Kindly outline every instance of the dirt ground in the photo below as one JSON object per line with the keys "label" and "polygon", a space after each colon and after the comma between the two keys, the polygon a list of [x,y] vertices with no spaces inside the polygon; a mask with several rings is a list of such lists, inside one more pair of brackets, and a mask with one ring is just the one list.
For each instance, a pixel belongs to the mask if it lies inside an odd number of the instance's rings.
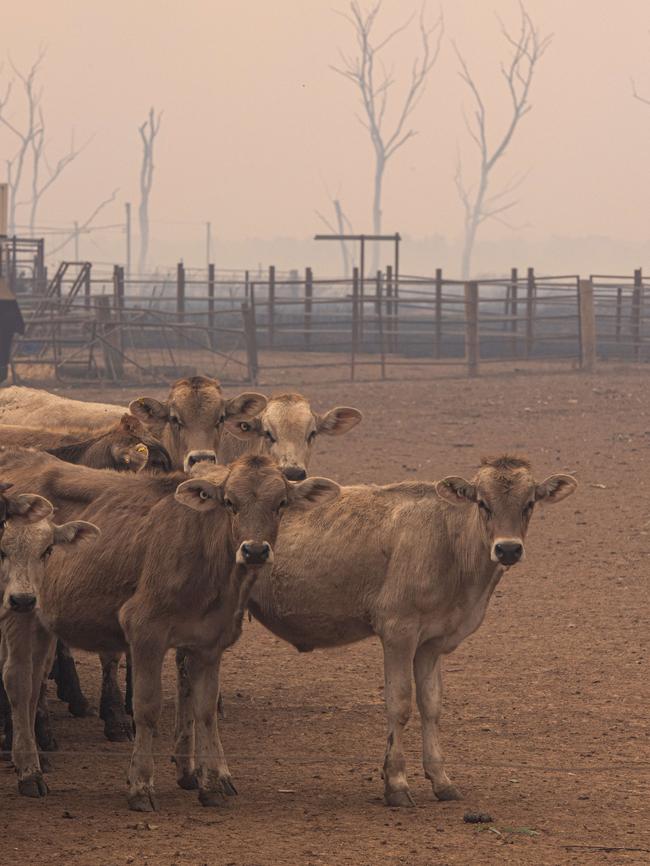
{"label": "dirt ground", "polygon": [[[239,795],[225,810],[201,808],[194,793],[177,789],[170,760],[174,673],[169,663],[165,672],[165,708],[158,741],[157,782],[161,811],[149,816],[128,812],[125,801],[129,745],[105,742],[98,718],[74,720],[52,695],[51,702],[61,751],[53,757],[50,797],[40,801],[18,797],[13,770],[0,768],[0,864],[85,866],[203,866],[272,866],[276,864],[335,864],[433,866],[448,864],[638,864],[650,862],[649,622],[650,486],[645,481],[650,450],[649,369],[602,366],[594,376],[568,371],[488,372],[480,378],[309,385],[308,392],[320,410],[344,403],[364,410],[364,424],[343,438],[321,442],[311,471],[347,482],[379,482],[472,473],[481,455],[507,452],[529,455],[539,477],[558,471],[575,473],[581,484],[576,496],[533,518],[525,560],[502,580],[481,629],[446,660],[443,741],[450,775],[466,794],[464,802],[434,802],[421,768],[419,722],[415,713],[407,734],[410,776],[418,807],[410,810],[387,809],[381,801],[384,724],[381,653],[377,640],[338,650],[300,655],[252,622],[227,658],[222,679],[227,715],[220,728]],[[97,701],[100,669],[95,657],[79,654],[80,673],[87,692]],[[466,809],[489,812],[494,822],[481,828],[462,822]],[[102,391],[95,399],[127,400],[129,395]],[[90,389],[71,396],[94,396]]]}

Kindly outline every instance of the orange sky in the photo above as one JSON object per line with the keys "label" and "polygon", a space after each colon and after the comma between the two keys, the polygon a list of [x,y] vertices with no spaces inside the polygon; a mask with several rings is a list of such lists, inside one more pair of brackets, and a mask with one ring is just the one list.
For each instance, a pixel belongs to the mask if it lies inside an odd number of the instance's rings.
{"label": "orange sky", "polygon": [[[1,51],[25,68],[42,42],[49,46],[43,77],[48,131],[55,156],[74,127],[78,140],[93,136],[88,148],[44,202],[39,222],[50,226],[80,219],[115,187],[120,187],[119,199],[100,219],[110,223],[121,220],[124,200],[136,202],[140,151],[137,128],[151,104],[164,109],[152,203],[153,235],[177,238],[179,255],[186,240],[204,236],[201,224],[211,219],[215,236],[225,242],[246,238],[307,237],[321,229],[314,211],[328,209],[327,188],[341,196],[356,230],[370,230],[372,157],[367,135],[354,119],[356,95],[349,84],[330,70],[339,46],[352,47],[349,25],[333,11],[347,6],[340,0],[183,0],[115,0],[109,5],[84,0],[23,0],[4,9]],[[531,169],[512,217],[519,240],[594,233],[640,242],[648,237],[650,109],[631,99],[631,75],[650,96],[650,2],[642,0],[529,0],[527,7],[543,32],[554,31],[554,42],[542,62],[533,89],[533,111],[526,117],[503,166],[500,179]],[[452,180],[458,143],[470,155],[460,112],[464,94],[450,40],[458,41],[481,82],[495,128],[503,121],[508,98],[497,70],[505,51],[494,12],[515,25],[518,11],[514,0],[443,0],[447,33],[439,61],[411,123],[419,133],[388,165],[384,201],[385,229],[420,236],[438,234],[458,239],[463,219]],[[411,28],[391,46],[396,74],[408,71],[417,36]],[[409,0],[385,0],[384,27],[389,30],[416,5]],[[484,238],[510,238],[514,232],[497,224],[485,227]],[[11,137],[0,132],[0,154],[10,153]]]}

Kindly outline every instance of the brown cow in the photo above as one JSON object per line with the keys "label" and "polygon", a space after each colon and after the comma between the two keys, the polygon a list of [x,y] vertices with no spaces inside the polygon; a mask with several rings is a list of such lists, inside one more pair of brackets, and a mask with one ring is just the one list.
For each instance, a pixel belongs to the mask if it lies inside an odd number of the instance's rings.
{"label": "brown cow", "polygon": [[0,424],[0,445],[31,447],[46,451],[62,460],[95,468],[108,468],[116,470],[137,472],[146,467],[166,471],[171,471],[171,459],[166,449],[135,416],[125,413],[118,422],[92,433],[83,429],[53,429]]}
{"label": "brown cow", "polygon": [[250,587],[258,571],[273,561],[273,544],[286,506],[310,507],[338,496],[338,484],[318,477],[298,483],[288,482],[268,456],[246,456],[230,466],[202,467],[206,477],[185,480],[183,475],[152,476],[120,474],[67,465],[34,451],[0,451],[0,472],[23,486],[34,484],[65,512],[76,501],[75,515],[102,526],[102,539],[93,551],[80,551],[64,564],[53,561],[46,580],[36,586],[42,623],[68,643],[92,651],[120,652],[130,647],[133,665],[136,738],[130,773],[129,807],[144,812],[154,808],[152,737],[161,707],[161,667],[167,649],[181,647],[186,664],[183,684],[195,718],[196,755],[188,747],[189,733],[179,716],[178,781],[182,787],[198,786],[200,802],[212,806],[234,791],[217,731],[216,712],[219,662],[224,649],[238,637]]}
{"label": "brown cow", "polygon": [[[573,492],[578,482],[569,475],[553,475],[537,484],[527,460],[505,457],[484,461],[472,482],[453,476],[434,483],[415,482],[342,488],[340,499],[304,515],[290,514],[284,521],[276,545],[276,563],[271,573],[262,573],[252,591],[248,608],[267,628],[302,651],[337,646],[377,635],[383,644],[388,738],[384,767],[385,799],[389,805],[406,806],[413,804],[407,781],[402,735],[411,713],[411,676],[415,676],[417,701],[422,721],[425,771],[437,799],[452,799],[460,796],[445,771],[437,732],[442,700],[441,659],[481,625],[491,596],[504,571],[524,557],[524,538],[536,503],[556,503]],[[182,705],[178,712],[183,718],[189,711]]]}
{"label": "brown cow", "polygon": [[19,793],[36,798],[48,792],[43,778],[34,735],[37,706],[44,678],[51,666],[55,646],[50,635],[39,625],[36,587],[43,584],[47,562],[56,546],[77,544],[81,539],[95,536],[100,532],[95,525],[78,520],[55,526],[50,517],[53,511],[51,504],[41,496],[31,496],[31,509],[49,510],[48,516],[36,522],[27,522],[18,518],[10,518],[0,544],[0,590],[2,597],[0,608],[0,625],[1,635],[0,666],[3,684],[11,711],[12,735],[12,761],[17,771]]}
{"label": "brown cow", "polygon": [[254,417],[240,421],[234,420],[226,422],[224,435],[221,441],[218,453],[219,463],[227,463],[244,453],[268,453],[277,463],[287,478],[291,480],[301,480],[305,478],[316,438],[320,435],[340,435],[349,431],[362,420],[362,413],[353,407],[336,407],[322,415],[313,411],[308,400],[302,395],[295,393],[286,393],[272,396],[262,411]]}

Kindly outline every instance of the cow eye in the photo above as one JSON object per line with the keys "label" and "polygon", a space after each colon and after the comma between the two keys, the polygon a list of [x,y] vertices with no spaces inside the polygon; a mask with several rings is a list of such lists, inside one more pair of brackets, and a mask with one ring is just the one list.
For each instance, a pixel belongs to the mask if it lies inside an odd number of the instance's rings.
{"label": "cow eye", "polygon": [[41,559],[44,560],[48,559],[51,554],[52,554],[53,550],[53,545],[49,545],[44,551],[41,556]]}
{"label": "cow eye", "polygon": [[7,522],[6,520],[0,520],[0,530],[4,530],[6,528]]}
{"label": "cow eye", "polygon": [[480,510],[482,510],[486,517],[490,517],[492,513],[486,502],[482,500],[478,500],[478,506]]}
{"label": "cow eye", "polygon": [[239,425],[240,430],[243,432],[247,432],[251,430],[251,425],[247,422],[241,422]]}
{"label": "cow eye", "polygon": [[276,439],[268,429],[264,433],[265,437],[267,438],[270,443],[274,443],[277,441]]}
{"label": "cow eye", "polygon": [[308,443],[309,443],[313,442],[316,436],[316,432],[315,430],[310,432],[307,438]]}
{"label": "cow eye", "polygon": [[209,497],[208,493],[204,490],[201,489],[199,492],[199,496],[200,500],[205,501],[209,498]]}

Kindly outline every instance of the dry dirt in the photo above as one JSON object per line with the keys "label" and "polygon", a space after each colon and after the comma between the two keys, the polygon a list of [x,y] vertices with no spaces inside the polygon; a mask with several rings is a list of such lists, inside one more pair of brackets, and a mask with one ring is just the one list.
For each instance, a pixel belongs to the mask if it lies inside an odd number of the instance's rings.
{"label": "dry dirt", "polygon": [[[242,638],[226,659],[223,681],[227,717],[220,727],[239,795],[226,810],[200,808],[194,794],[177,789],[169,759],[173,700],[172,667],[165,668],[165,711],[158,740],[157,783],[162,810],[151,817],[128,812],[124,799],[129,745],[105,742],[98,719],[73,720],[53,696],[51,700],[60,747],[50,778],[51,796],[41,801],[19,798],[12,769],[0,769],[0,863],[81,866],[202,866],[271,866],[275,864],[410,864],[621,864],[650,862],[650,744],[648,736],[650,489],[646,481],[650,448],[649,369],[603,367],[593,376],[562,370],[509,374],[494,372],[472,381],[457,377],[431,381],[310,385],[309,392],[319,409],[343,402],[364,410],[364,424],[344,438],[321,443],[312,470],[346,482],[432,479],[447,474],[471,474],[481,454],[507,451],[529,455],[540,477],[559,470],[575,473],[582,484],[575,496],[533,519],[525,561],[503,579],[481,629],[446,660],[443,739],[450,775],[466,794],[463,803],[434,802],[419,763],[420,725],[415,714],[408,731],[409,772],[418,807],[406,811],[383,806],[380,770],[384,741],[381,656],[376,640],[339,650],[300,655],[255,624],[247,624]],[[87,693],[97,699],[99,665],[93,656],[79,654],[80,671]],[[469,808],[489,813],[495,822],[482,830],[462,822]],[[101,392],[99,399],[127,400],[120,392]]]}

